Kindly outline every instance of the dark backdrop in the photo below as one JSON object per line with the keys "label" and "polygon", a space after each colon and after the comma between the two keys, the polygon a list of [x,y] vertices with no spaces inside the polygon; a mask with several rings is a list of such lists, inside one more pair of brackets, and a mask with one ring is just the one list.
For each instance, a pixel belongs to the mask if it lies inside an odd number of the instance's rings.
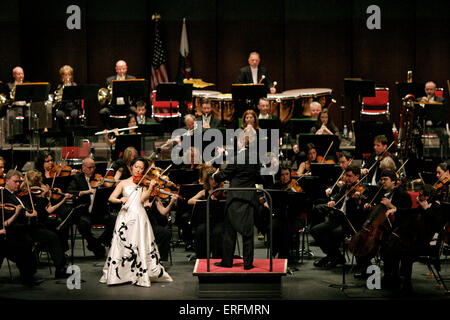
{"label": "dark backdrop", "polygon": [[[415,81],[422,82],[433,80],[448,93],[446,82],[450,68],[450,13],[448,0],[425,1],[327,0],[284,0],[280,1],[258,0],[243,1],[233,0],[225,1],[203,0],[189,1],[177,0],[155,1],[136,0],[120,1],[70,1],[66,0],[36,1],[11,0],[0,3],[0,25],[2,44],[0,48],[0,81],[11,82],[11,69],[20,64],[24,69],[26,79],[33,81],[49,81],[55,86],[58,80],[58,68],[67,63],[75,68],[75,82],[104,84],[106,77],[113,75],[115,62],[119,59],[127,60],[130,75],[149,78],[152,52],[152,28],[151,15],[156,12],[161,13],[163,42],[167,50],[169,77],[174,82],[177,70],[182,18],[187,17],[188,36],[194,77],[217,84],[207,89],[229,93],[231,84],[237,79],[239,68],[246,65],[249,52],[255,50],[261,52],[262,64],[268,68],[271,79],[278,81],[278,91],[303,88],[331,87],[338,104],[331,113],[339,127],[343,127],[338,105],[350,106],[350,101],[343,98],[343,77],[358,77],[374,80],[377,85],[391,87],[391,109],[395,122],[399,119],[400,100],[394,82],[406,80],[407,71],[412,69]],[[82,30],[67,30],[66,25],[66,7],[75,3],[81,7]],[[367,7],[373,3],[381,7],[381,30],[367,30]],[[98,106],[92,103],[89,108],[90,124],[98,123]],[[356,105],[352,113],[347,109],[343,120],[348,124],[357,117],[359,109]]]}

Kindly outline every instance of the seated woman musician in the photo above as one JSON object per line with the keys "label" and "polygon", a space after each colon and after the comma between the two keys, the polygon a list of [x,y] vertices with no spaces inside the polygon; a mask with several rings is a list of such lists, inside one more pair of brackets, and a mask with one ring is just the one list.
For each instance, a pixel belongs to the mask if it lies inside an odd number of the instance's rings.
{"label": "seated woman musician", "polygon": [[38,216],[29,218],[28,223],[32,239],[39,242],[47,247],[54,263],[56,269],[55,278],[57,279],[67,277],[65,269],[65,262],[64,251],[68,250],[67,238],[61,234],[57,234],[55,227],[51,225],[49,214],[54,212],[67,199],[72,196],[68,194],[64,194],[64,198],[56,205],[52,206],[48,198],[49,188],[43,185],[42,180],[42,176],[40,172],[36,170],[29,170],[26,175],[20,187],[21,192],[19,195],[27,208],[36,210]]}
{"label": "seated woman musician", "polygon": [[55,91],[55,95],[56,107],[55,105],[56,113],[57,125],[60,130],[64,129],[66,121],[66,117],[70,117],[70,123],[74,125],[78,123],[79,107],[79,100],[62,100],[63,89],[68,86],[78,86],[73,80],[73,69],[70,65],[65,65],[59,69],[60,79],[61,81],[58,85]]}
{"label": "seated woman musician", "polygon": [[448,203],[450,199],[449,187],[450,183],[450,174],[449,172],[450,166],[449,162],[443,162],[439,164],[438,164],[436,168],[436,176],[439,180],[435,183],[434,187],[436,191],[436,198],[442,203]]}
{"label": "seated woman musician", "polygon": [[297,175],[300,176],[307,175],[311,175],[311,169],[310,164],[313,163],[317,163],[317,151],[315,145],[312,143],[308,143],[307,146],[307,160],[301,163],[297,172]]}
{"label": "seated woman musician", "polygon": [[44,150],[39,152],[38,156],[35,163],[35,167],[38,171],[42,173],[43,179],[51,179],[55,177],[77,174],[78,170],[73,169],[69,166],[55,165],[55,160],[54,153],[51,151]]}
{"label": "seated woman musician", "polygon": [[[168,261],[170,246],[171,232],[168,228],[170,218],[169,214],[172,208],[176,204],[178,197],[177,193],[170,195],[170,199],[169,203],[165,207],[158,192],[157,192],[152,196],[144,203],[144,207],[146,211],[154,233],[156,243],[159,249],[161,261]],[[156,185],[154,188],[159,188],[160,186]]]}
{"label": "seated woman musician", "polygon": [[[211,235],[211,247],[212,257],[216,259],[222,258],[222,246],[223,224],[223,217],[224,213],[218,212],[214,210],[209,210],[212,214],[211,224],[212,228]],[[216,168],[208,165],[203,171],[203,184],[204,188],[193,197],[188,200],[188,204],[195,205],[198,200],[207,200],[209,195],[221,185],[212,178],[212,175],[216,172]],[[195,250],[198,259],[206,258],[206,221],[204,220],[206,216],[206,211],[200,214],[204,217],[193,217],[190,219],[198,222],[194,227]],[[221,191],[210,196],[212,200],[224,200],[225,196]]]}
{"label": "seated woman musician", "polygon": [[138,156],[138,151],[133,147],[127,147],[124,151],[122,157],[114,162],[111,168],[114,172],[114,179],[115,183],[109,182],[105,182],[104,185],[106,187],[110,187],[118,184],[121,180],[125,180],[131,176],[130,169],[130,164],[132,160]]}
{"label": "seated woman musician", "polygon": [[260,129],[259,124],[258,118],[255,111],[254,111],[250,109],[244,112],[242,118],[242,129],[244,129],[244,131],[249,130],[251,130],[251,128],[256,131]]}
{"label": "seated woman musician", "polygon": [[316,134],[325,135],[333,135],[338,134],[339,130],[338,129],[330,118],[329,115],[328,109],[324,108],[320,113],[317,121],[315,125],[311,128],[311,132]]}

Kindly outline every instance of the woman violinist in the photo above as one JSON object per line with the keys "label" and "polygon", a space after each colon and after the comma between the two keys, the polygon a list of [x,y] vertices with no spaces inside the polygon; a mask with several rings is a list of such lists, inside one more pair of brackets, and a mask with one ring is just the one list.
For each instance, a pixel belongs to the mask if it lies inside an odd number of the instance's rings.
{"label": "woman violinist", "polygon": [[[67,277],[65,266],[66,260],[65,262],[64,251],[68,249],[67,238],[61,234],[58,234],[55,230],[55,225],[51,225],[49,218],[49,214],[55,211],[66,199],[72,197],[68,193],[64,197],[57,205],[52,206],[47,196],[50,189],[42,184],[42,174],[37,170],[31,170],[26,173],[24,181],[21,186],[21,190],[27,194],[23,194],[22,199],[26,207],[33,208],[37,211],[37,217],[33,219],[30,225],[30,230],[32,238],[47,247],[54,263],[56,269],[55,278],[59,279]],[[33,192],[31,188],[38,187],[33,189],[39,192]]]}
{"label": "woman violinist", "polygon": [[[213,215],[211,227],[211,233],[212,237],[211,246],[212,257],[216,259],[222,258],[222,246],[223,224],[223,213],[216,212],[215,210],[209,210]],[[193,197],[188,200],[188,205],[195,205],[197,201],[203,200],[207,200],[209,195],[217,188],[222,186],[211,177],[216,172],[216,168],[209,166],[204,169],[203,184],[204,188]],[[200,222],[192,227],[195,228],[195,251],[198,259],[206,258],[206,221],[202,220],[205,218],[193,217],[191,219],[193,219]],[[226,196],[221,192],[212,194],[211,199],[213,200],[223,200]],[[206,217],[206,210],[204,214]]]}
{"label": "woman violinist", "polygon": [[438,180],[433,187],[434,187],[436,191],[436,195],[437,199],[441,202],[449,202],[450,198],[449,192],[450,178],[450,174],[449,172],[450,166],[448,162],[444,162],[439,164],[438,163],[436,170],[436,176]]}
{"label": "woman violinist", "polygon": [[312,143],[308,143],[307,146],[307,160],[301,163],[298,170],[297,174],[298,176],[309,175],[311,174],[311,169],[310,164],[313,163],[317,163],[317,151],[315,145]]}
{"label": "woman violinist", "polygon": [[55,165],[54,154],[53,152],[44,150],[45,151],[40,151],[36,163],[35,168],[42,173],[43,179],[51,179],[55,177],[72,175],[76,174],[77,170],[73,169],[69,166],[63,166]]}

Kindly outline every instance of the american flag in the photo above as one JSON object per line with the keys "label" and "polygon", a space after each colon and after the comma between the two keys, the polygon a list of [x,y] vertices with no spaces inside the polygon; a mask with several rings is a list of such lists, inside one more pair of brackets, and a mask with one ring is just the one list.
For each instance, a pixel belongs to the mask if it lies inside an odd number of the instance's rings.
{"label": "american flag", "polygon": [[152,66],[151,75],[151,89],[156,90],[158,84],[161,83],[168,82],[168,77],[166,63],[166,56],[165,51],[163,48],[162,42],[160,36],[159,23],[159,19],[155,19],[155,30],[153,50]]}

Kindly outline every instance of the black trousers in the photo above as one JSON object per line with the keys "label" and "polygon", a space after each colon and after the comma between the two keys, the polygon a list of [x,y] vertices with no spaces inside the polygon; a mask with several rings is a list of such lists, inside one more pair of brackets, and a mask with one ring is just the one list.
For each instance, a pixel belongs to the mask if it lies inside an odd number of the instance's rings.
{"label": "black trousers", "polygon": [[339,217],[329,215],[325,217],[325,221],[316,225],[311,228],[310,232],[312,236],[315,240],[323,252],[328,256],[334,257],[338,257],[342,255],[339,250],[346,235],[347,231],[343,224],[345,222]]}
{"label": "black trousers", "polygon": [[31,244],[24,241],[19,241],[15,239],[6,238],[2,236],[2,239],[0,239],[0,267],[5,257],[10,260],[16,263],[20,273],[22,280],[26,281],[31,279],[36,272],[36,260],[33,254]]}
{"label": "black trousers", "polygon": [[168,261],[168,257],[170,248],[170,240],[171,236],[170,232],[167,227],[164,227],[160,225],[152,226],[156,243],[157,244],[160,255],[160,259],[163,261]]}
{"label": "black trousers", "polygon": [[[224,231],[224,226],[223,222],[218,222],[212,225],[211,232],[211,250],[212,258],[216,259],[220,259],[223,257],[222,242],[222,235]],[[195,243],[196,255],[198,259],[207,259],[207,254],[206,223],[202,223],[196,227],[195,232]]]}
{"label": "black trousers", "polygon": [[243,243],[243,253],[244,267],[249,267],[253,265],[253,257],[254,245],[253,218],[255,211],[255,207],[246,202],[238,201],[232,201],[228,206],[224,221],[223,244],[223,253],[222,264],[226,266],[232,266],[236,243],[237,233],[237,222],[231,220],[240,214],[246,215],[246,219],[240,219],[240,221],[245,221],[249,225],[239,226],[239,230],[246,230],[245,232],[241,232]]}
{"label": "black trousers", "polygon": [[56,233],[48,229],[42,224],[37,224],[31,228],[31,235],[33,240],[38,242],[39,244],[43,246],[43,249],[47,249],[54,263],[56,270],[63,270],[65,266],[65,260],[63,248],[62,248],[60,239]]}

